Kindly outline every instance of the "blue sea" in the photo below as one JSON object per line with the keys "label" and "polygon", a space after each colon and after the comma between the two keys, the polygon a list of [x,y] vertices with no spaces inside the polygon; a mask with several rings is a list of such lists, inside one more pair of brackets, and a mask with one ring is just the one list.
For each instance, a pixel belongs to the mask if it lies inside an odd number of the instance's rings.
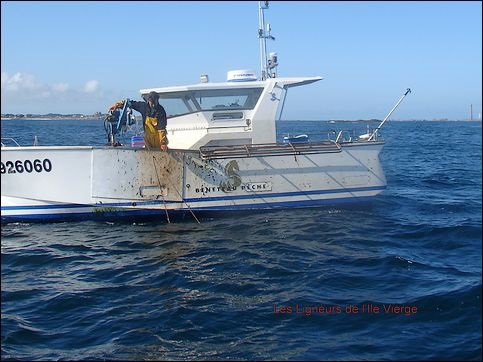
{"label": "blue sea", "polygon": [[[482,360],[482,122],[389,122],[381,130],[386,144],[380,156],[388,182],[388,189],[369,203],[305,209],[222,215],[216,218],[202,218],[200,225],[190,219],[167,224],[163,218],[158,222],[81,222],[38,224],[21,223],[3,224],[1,230],[1,360],[454,360]],[[100,145],[106,142],[102,121],[2,121],[2,137],[14,137],[22,144],[32,144],[35,135],[41,145]],[[334,128],[350,129],[365,126],[355,123],[328,124],[322,121],[285,121],[278,124],[278,135],[305,133],[314,138]]]}

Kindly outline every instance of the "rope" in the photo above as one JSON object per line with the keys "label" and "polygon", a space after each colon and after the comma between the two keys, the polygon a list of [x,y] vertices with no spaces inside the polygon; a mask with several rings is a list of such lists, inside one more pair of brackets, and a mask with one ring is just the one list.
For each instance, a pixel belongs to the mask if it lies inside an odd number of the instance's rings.
{"label": "rope", "polygon": [[168,224],[171,223],[170,220],[166,204],[163,193],[161,184],[157,170],[155,160],[154,154],[153,156],[153,162],[154,168],[158,182],[162,199],[165,210],[167,220]]}
{"label": "rope", "polygon": [[[166,217],[168,224],[171,223],[170,220],[166,204],[164,197],[160,180],[157,170],[156,165],[155,158],[153,154],[153,164],[157,179],[160,190],[161,195],[163,202],[163,204],[165,209]],[[148,144],[145,144],[146,147],[149,152],[150,150],[150,148]]]}
{"label": "rope", "polygon": [[171,184],[178,194],[182,200],[189,210],[193,217],[199,225],[200,224],[201,224],[199,220],[194,213],[189,205],[184,199],[176,187],[172,184]]}
{"label": "rope", "polygon": [[[184,199],[181,194],[175,186],[171,183],[169,179],[168,178],[168,182],[170,182],[170,184],[175,190],[181,199],[187,207],[191,214],[198,224],[201,224],[199,220],[196,216],[193,211],[189,205]],[[161,190],[161,185],[156,166],[155,158],[153,154],[153,163],[157,178],[160,189]],[[165,201],[161,191],[161,195],[163,199],[163,202],[165,207],[168,223],[170,223]],[[146,148],[150,151],[151,151],[150,147],[146,143]]]}
{"label": "rope", "polygon": [[[156,167],[156,159],[153,154],[153,161],[154,171],[156,172],[156,176],[158,180],[159,188],[161,192],[161,196],[163,200],[164,208],[166,211],[166,219],[168,220],[168,224],[171,223],[169,219],[168,210],[166,207],[166,203],[164,199],[163,192],[161,189],[161,182],[159,178],[158,171]],[[200,222],[191,208],[176,187],[170,182],[170,184],[176,191],[176,192],[181,199],[184,203],[190,212],[191,214],[198,224],[202,224]],[[146,143],[145,144],[147,151],[151,151],[151,147]]]}

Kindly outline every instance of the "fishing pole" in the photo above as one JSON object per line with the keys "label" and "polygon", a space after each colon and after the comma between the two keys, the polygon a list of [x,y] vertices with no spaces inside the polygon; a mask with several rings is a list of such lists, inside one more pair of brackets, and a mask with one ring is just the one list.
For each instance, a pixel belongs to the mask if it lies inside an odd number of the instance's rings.
{"label": "fishing pole", "polygon": [[385,118],[374,131],[368,139],[368,141],[371,141],[377,134],[377,133],[388,119],[390,116],[399,105],[406,96],[407,94],[411,93],[411,89],[409,88],[408,87],[406,91],[404,94],[399,100],[389,113]]}

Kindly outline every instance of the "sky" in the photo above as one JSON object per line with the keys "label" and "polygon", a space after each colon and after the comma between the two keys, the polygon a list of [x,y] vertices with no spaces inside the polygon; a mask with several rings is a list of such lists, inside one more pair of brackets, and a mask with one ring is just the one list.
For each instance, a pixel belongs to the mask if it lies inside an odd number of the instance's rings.
{"label": "sky", "polygon": [[[83,113],[106,112],[111,104],[125,98],[140,99],[139,89],[199,83],[201,74],[208,74],[210,82],[224,82],[228,71],[236,69],[251,69],[259,76],[258,1],[170,2],[145,1],[85,2],[1,1],[1,113]],[[265,13],[265,20],[270,24],[275,41],[267,42],[269,52],[278,52],[278,76],[323,76],[322,81],[288,90],[282,118],[288,120],[383,119],[408,88],[412,90],[390,119],[468,119],[473,104],[473,118],[479,118],[482,106],[482,1],[404,1],[400,2],[292,1],[272,1]]]}

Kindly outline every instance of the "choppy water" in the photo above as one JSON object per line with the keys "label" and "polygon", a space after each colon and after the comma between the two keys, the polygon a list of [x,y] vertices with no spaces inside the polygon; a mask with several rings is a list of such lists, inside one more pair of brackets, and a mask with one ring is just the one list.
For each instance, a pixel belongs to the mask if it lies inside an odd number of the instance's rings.
{"label": "choppy water", "polygon": [[[394,360],[482,360],[482,322],[481,298],[482,244],[481,229],[482,223],[481,122],[389,122],[382,131],[387,143],[380,156],[389,183],[387,190],[369,204],[229,215],[214,219],[203,219],[199,225],[191,221],[172,223],[115,223],[91,222],[40,224],[4,224],[1,231],[1,359],[45,360],[84,359],[162,360],[166,359],[307,360]],[[101,122],[87,121],[2,121],[2,137],[14,136],[22,143],[30,144],[37,134],[41,144],[101,144],[105,141]],[[340,126],[317,122],[280,122],[278,134],[298,131],[312,133]],[[386,309],[395,304],[404,306],[401,314]]]}

